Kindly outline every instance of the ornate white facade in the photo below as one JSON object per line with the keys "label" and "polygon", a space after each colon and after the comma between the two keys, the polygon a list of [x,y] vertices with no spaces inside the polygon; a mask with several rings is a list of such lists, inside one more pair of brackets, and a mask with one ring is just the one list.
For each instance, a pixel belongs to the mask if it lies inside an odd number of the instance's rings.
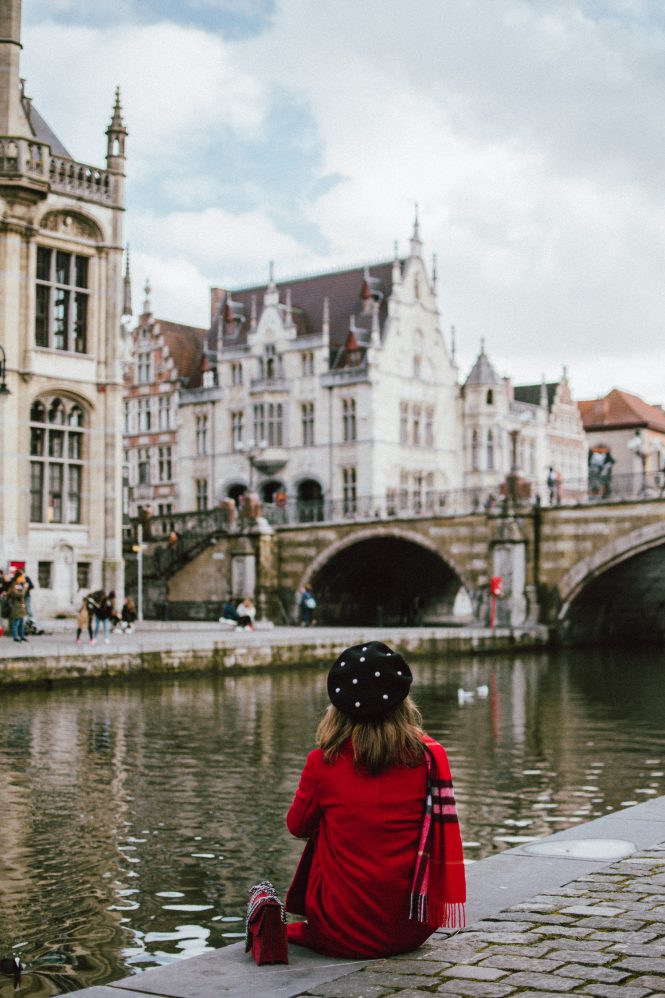
{"label": "ornate white facade", "polygon": [[0,506],[0,564],[22,561],[36,586],[33,602],[37,615],[71,611],[79,604],[81,591],[99,587],[123,589],[123,565],[121,545],[121,406],[120,325],[126,129],[123,124],[118,93],[107,135],[106,168],[77,163],[53,134],[25,94],[19,71],[20,35],[20,0],[4,0],[0,12],[0,342],[6,354],[6,388],[0,399],[0,431],[2,443]]}
{"label": "ornate white facade", "polygon": [[[372,266],[286,282],[269,281],[267,286],[236,290],[212,289],[212,319],[199,386],[180,392],[181,509],[197,508],[196,490],[204,479],[210,482],[209,495],[216,504],[251,487],[265,503],[283,505],[286,516],[320,518],[330,506],[341,515],[364,511],[377,516],[439,508],[442,497],[463,485],[461,411],[456,369],[440,331],[435,282],[426,269],[416,220],[408,257]],[[203,420],[209,428],[204,453],[199,429]]]}

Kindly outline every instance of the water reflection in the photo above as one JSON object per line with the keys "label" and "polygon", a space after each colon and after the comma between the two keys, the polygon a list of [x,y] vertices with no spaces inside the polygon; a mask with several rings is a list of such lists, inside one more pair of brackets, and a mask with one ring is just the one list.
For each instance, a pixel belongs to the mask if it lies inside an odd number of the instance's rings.
{"label": "water reflection", "polygon": [[[20,992],[39,998],[110,980],[223,945],[241,936],[247,888],[263,876],[285,889],[301,847],[287,836],[283,821],[325,697],[325,669],[223,679],[212,678],[57,692],[16,693],[0,703],[0,804],[3,816],[3,846],[0,858],[0,939],[8,956],[12,946],[28,966]],[[472,860],[663,792],[665,767],[665,701],[659,660],[645,652],[626,660],[604,651],[499,659],[483,657],[415,663],[415,688],[429,731],[447,745],[452,762],[468,859]],[[457,688],[473,691],[486,685],[489,694],[458,703]],[[0,998],[14,994],[12,980],[0,977]]]}

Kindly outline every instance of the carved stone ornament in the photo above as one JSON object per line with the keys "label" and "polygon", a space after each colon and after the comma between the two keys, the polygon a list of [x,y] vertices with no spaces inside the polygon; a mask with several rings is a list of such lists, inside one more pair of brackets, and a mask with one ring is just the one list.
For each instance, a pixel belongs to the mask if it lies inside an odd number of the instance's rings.
{"label": "carved stone ornament", "polygon": [[46,214],[41,222],[41,229],[53,232],[66,236],[98,242],[102,241],[102,235],[98,227],[92,222],[80,215],[68,212],[54,211]]}

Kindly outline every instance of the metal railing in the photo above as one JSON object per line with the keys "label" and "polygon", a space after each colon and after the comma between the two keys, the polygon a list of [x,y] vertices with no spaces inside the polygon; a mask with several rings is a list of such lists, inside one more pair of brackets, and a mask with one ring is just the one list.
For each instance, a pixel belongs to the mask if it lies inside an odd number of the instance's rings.
{"label": "metal railing", "polygon": [[[260,504],[260,515],[276,528],[289,526],[396,520],[400,519],[466,515],[497,516],[510,511],[526,513],[537,505],[544,509],[604,503],[640,502],[665,499],[665,471],[643,474],[615,475],[603,480],[593,476],[584,480],[563,482],[550,490],[545,482],[538,485],[519,479],[513,495],[507,494],[510,482],[496,489],[465,489],[416,493],[403,489],[388,497],[349,497],[333,500],[324,497],[311,500],[287,499],[283,501]],[[237,533],[256,525],[257,518],[229,505],[208,510],[154,516],[144,534],[145,539],[168,544],[169,535],[175,534],[178,540],[170,546],[174,556],[184,560],[214,535]]]}

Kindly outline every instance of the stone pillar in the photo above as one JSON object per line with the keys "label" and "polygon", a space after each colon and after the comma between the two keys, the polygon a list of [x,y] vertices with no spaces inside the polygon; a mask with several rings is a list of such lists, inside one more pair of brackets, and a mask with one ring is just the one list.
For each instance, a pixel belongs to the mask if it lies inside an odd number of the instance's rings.
{"label": "stone pillar", "polygon": [[491,543],[491,574],[502,578],[502,597],[497,600],[496,626],[518,627],[526,625],[527,619],[526,569],[527,566],[526,553],[527,542],[515,517],[501,517],[496,521],[497,527],[496,534]]}
{"label": "stone pillar", "polygon": [[256,558],[254,546],[250,537],[246,535],[240,535],[232,545],[230,553],[231,570],[230,589],[235,598],[242,598],[248,596],[254,599],[256,594]]}

